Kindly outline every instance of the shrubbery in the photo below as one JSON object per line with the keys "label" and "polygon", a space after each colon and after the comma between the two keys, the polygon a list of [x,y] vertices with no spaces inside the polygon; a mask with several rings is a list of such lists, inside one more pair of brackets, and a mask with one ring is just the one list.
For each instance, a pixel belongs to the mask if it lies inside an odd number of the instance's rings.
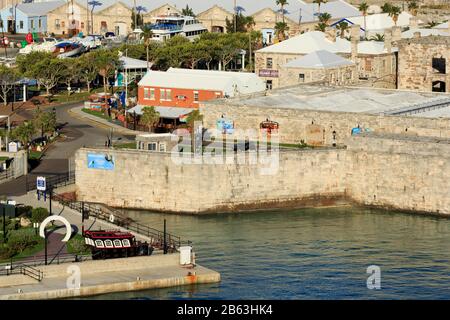
{"label": "shrubbery", "polygon": [[10,250],[16,254],[20,253],[28,247],[33,246],[37,244],[39,239],[35,234],[34,228],[24,228],[17,230],[11,231],[8,236],[8,246]]}
{"label": "shrubbery", "polygon": [[32,221],[35,222],[41,223],[44,219],[48,217],[49,213],[47,209],[39,207],[38,208],[34,208],[32,211]]}

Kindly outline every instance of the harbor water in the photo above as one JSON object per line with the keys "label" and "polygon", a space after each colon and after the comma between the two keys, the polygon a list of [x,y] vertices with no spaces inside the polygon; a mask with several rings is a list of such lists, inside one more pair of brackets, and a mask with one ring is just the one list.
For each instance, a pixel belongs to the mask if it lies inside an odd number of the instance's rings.
{"label": "harbor water", "polygon": [[[91,297],[95,299],[414,299],[450,299],[450,219],[356,208],[307,209],[233,214],[221,214],[202,216],[186,216],[136,211],[127,211],[128,215],[137,221],[162,229],[163,219],[167,219],[168,231],[193,241],[198,263],[221,273],[222,282],[217,284],[149,290],[137,292],[117,293]],[[378,266],[380,271],[381,289],[367,289],[368,266]]]}

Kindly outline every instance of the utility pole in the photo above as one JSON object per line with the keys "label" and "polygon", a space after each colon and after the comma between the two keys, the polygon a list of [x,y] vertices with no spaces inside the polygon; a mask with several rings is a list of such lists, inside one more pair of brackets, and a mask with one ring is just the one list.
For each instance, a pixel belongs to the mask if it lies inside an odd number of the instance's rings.
{"label": "utility pole", "polygon": [[234,12],[233,10],[234,14],[234,31],[236,34],[237,30],[237,4],[236,0],[234,0]]}

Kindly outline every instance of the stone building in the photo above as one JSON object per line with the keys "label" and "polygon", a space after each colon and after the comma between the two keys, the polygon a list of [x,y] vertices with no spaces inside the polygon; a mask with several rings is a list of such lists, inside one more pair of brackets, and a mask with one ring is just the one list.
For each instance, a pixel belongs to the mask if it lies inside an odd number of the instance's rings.
{"label": "stone building", "polygon": [[[351,60],[356,64],[357,72],[356,79],[359,81],[360,85],[385,88],[396,88],[396,54],[397,48],[392,46],[393,37],[387,32],[385,42],[367,41],[358,41],[359,30],[359,26],[352,26],[353,41],[348,41],[346,38],[336,37],[335,29],[329,28],[325,33],[318,31],[307,32],[277,44],[256,51],[255,56],[255,68],[256,72],[266,83],[268,89],[280,87],[284,85],[280,82],[280,72],[286,64],[293,60],[303,57],[306,55],[319,50],[325,50]],[[402,33],[395,31],[395,39],[400,39]]]}
{"label": "stone building", "polygon": [[398,88],[423,91],[446,92],[450,92],[450,37],[440,36],[431,36],[421,37],[417,32],[415,37],[408,39],[404,39],[397,42],[399,50],[398,57],[399,61],[398,80]]}
{"label": "stone building", "polygon": [[330,85],[347,85],[355,82],[357,74],[356,64],[353,62],[335,54],[325,50],[319,50],[285,64],[280,71],[280,84],[283,86],[289,86],[301,83],[320,82]]}

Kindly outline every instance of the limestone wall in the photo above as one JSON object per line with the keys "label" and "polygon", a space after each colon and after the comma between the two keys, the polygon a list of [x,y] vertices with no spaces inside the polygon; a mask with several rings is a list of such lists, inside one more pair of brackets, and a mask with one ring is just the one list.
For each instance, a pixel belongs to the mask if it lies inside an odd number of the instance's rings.
{"label": "limestone wall", "polygon": [[426,139],[392,139],[392,137],[369,137],[357,136],[350,139],[348,146],[346,183],[349,197],[358,203],[385,208],[445,214],[450,214],[450,140]]}
{"label": "limestone wall", "polygon": [[287,143],[298,143],[302,140],[308,142],[312,138],[308,136],[309,126],[313,124],[321,127],[323,144],[331,144],[333,140],[333,131],[336,131],[336,137],[337,143],[344,143],[346,138],[350,137],[352,128],[359,126],[380,133],[386,133],[441,137],[450,138],[450,118],[438,118],[434,119],[414,117],[386,116],[373,115],[361,113],[335,112],[318,111],[294,109],[247,106],[243,105],[233,105],[222,100],[211,101],[200,106],[201,112],[204,116],[204,125],[208,128],[215,128],[217,120],[223,115],[234,122],[237,129],[249,129],[258,130],[260,123],[268,118],[280,123],[280,141]]}
{"label": "limestone wall", "polygon": [[[99,202],[118,207],[142,208],[155,210],[193,213],[215,211],[227,211],[273,207],[281,207],[287,205],[307,205],[318,199],[326,201],[342,196],[345,191],[344,182],[342,178],[345,165],[345,150],[333,149],[319,151],[283,152],[276,154],[267,154],[265,159],[260,155],[255,164],[233,156],[225,161],[229,164],[187,164],[181,165],[168,153],[160,153],[128,150],[114,151],[108,150],[80,149],[76,155],[76,177],[78,197],[84,201]],[[112,156],[114,163],[114,170],[88,169],[87,153],[103,153]]]}

